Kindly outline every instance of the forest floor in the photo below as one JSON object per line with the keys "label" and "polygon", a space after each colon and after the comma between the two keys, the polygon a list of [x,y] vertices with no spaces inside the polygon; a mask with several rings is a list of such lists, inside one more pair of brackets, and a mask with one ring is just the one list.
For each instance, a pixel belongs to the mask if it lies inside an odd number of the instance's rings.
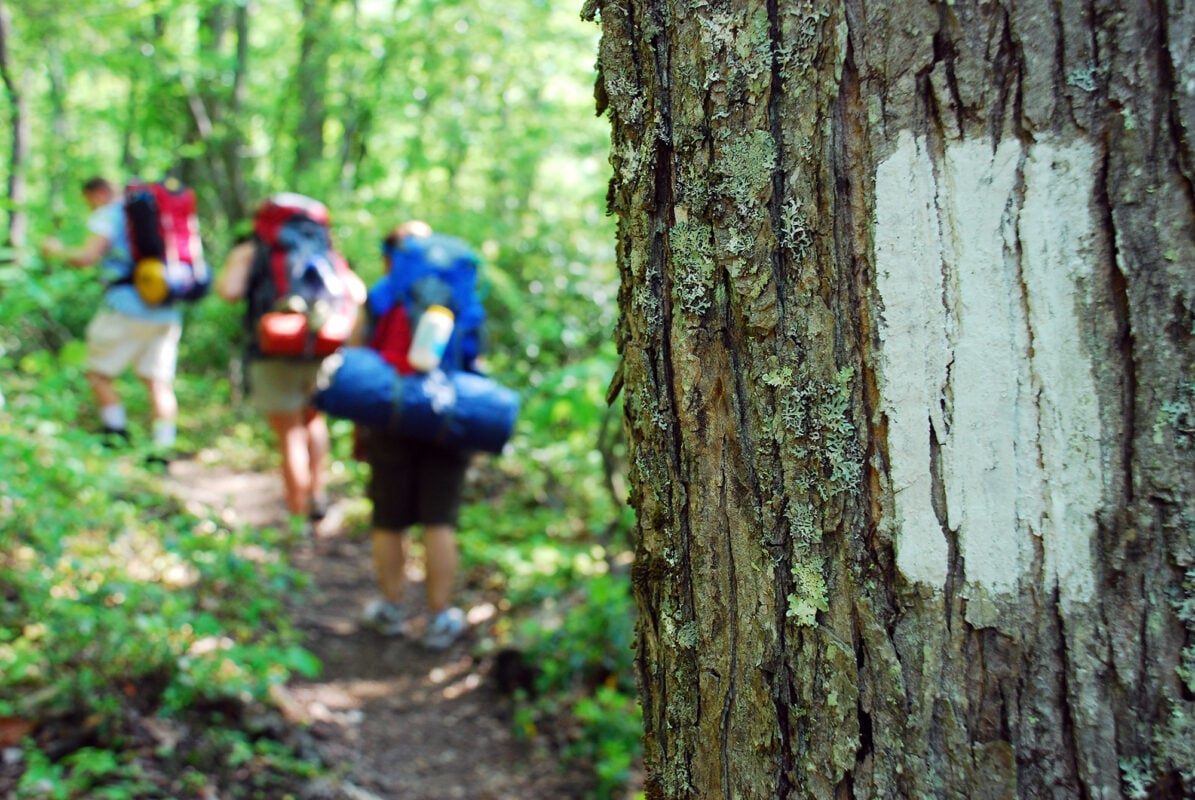
{"label": "forest floor", "polygon": [[[479,590],[465,585],[460,599],[474,623],[470,635],[442,653],[427,652],[417,641],[383,637],[359,625],[360,608],[375,592],[367,535],[344,524],[345,510],[353,501],[335,497],[329,516],[291,555],[294,565],[311,577],[311,585],[294,604],[295,622],[304,635],[304,646],[319,658],[324,667],[317,679],[294,679],[274,699],[335,778],[316,781],[299,795],[307,800],[520,800],[584,798],[592,785],[589,775],[567,771],[542,742],[515,737],[510,700],[492,678],[493,660],[477,655],[476,643],[485,626],[492,623],[496,605]],[[186,502],[198,504],[245,525],[278,525],[283,507],[279,475],[237,470],[210,458],[172,463],[168,480],[171,490]],[[422,575],[417,562],[410,569],[407,599],[414,607],[422,595]]]}

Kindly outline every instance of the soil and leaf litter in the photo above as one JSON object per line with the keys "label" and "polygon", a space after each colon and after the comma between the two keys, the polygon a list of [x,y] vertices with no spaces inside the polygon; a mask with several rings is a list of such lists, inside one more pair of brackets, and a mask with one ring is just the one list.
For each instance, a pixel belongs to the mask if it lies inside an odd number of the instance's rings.
{"label": "soil and leaf litter", "polygon": [[[408,636],[383,636],[361,623],[361,608],[375,593],[362,500],[340,494],[312,536],[292,543],[291,562],[310,582],[292,596],[291,610],[305,646],[321,664],[318,676],[294,678],[270,696],[304,751],[330,769],[332,778],[320,777],[308,789],[331,797],[426,798],[586,798],[593,786],[583,764],[567,767],[544,734],[516,730],[509,682],[494,666],[518,658],[507,650],[496,662],[491,633],[505,605],[483,568],[472,568],[462,579],[462,597],[471,622],[470,635],[443,652],[430,652],[420,646],[417,629]],[[282,502],[277,476],[190,461],[172,466],[171,489],[187,501],[218,508],[225,503],[223,514],[247,524],[267,527],[278,518]],[[418,617],[422,600],[422,575],[416,536],[407,595],[412,616]]]}

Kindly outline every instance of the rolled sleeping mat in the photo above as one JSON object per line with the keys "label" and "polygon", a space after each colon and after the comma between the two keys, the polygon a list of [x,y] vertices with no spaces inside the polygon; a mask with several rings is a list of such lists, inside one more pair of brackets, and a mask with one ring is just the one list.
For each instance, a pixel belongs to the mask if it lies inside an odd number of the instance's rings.
{"label": "rolled sleeping mat", "polygon": [[424,374],[401,377],[396,430],[406,436],[440,443],[464,450],[500,453],[513,432],[519,408],[519,398],[515,392],[482,375],[461,371],[449,372],[434,371]]}
{"label": "rolled sleeping mat", "polygon": [[350,346],[325,360],[313,399],[315,407],[329,414],[369,426],[387,429],[417,440],[434,442],[464,450],[500,453],[513,432],[521,401],[516,392],[483,375],[460,371],[446,373],[438,371],[401,377],[375,350]]}
{"label": "rolled sleeping mat", "polygon": [[323,360],[316,382],[316,390],[311,401],[316,408],[331,415],[372,427],[388,428],[393,418],[396,399],[399,395],[398,385],[400,378],[396,370],[371,348],[345,347]]}

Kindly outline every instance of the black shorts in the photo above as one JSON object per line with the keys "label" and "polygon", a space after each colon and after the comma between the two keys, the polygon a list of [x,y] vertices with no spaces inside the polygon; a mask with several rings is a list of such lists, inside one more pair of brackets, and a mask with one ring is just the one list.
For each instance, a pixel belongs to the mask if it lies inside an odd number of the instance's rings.
{"label": "black shorts", "polygon": [[367,444],[367,451],[371,472],[368,488],[368,496],[373,506],[372,527],[401,532],[412,525],[447,525],[455,527],[458,523],[465,477],[469,462],[468,453],[371,429]]}

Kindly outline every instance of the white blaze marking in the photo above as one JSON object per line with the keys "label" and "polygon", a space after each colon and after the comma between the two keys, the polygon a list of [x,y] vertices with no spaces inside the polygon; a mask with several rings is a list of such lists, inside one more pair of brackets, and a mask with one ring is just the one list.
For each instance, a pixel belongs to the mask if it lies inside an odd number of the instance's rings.
{"label": "white blaze marking", "polygon": [[[1091,358],[1082,348],[1081,322],[1092,265],[1093,152],[1086,144],[1035,144],[1027,154],[1018,141],[951,143],[936,175],[924,143],[906,132],[876,173],[876,267],[881,300],[879,372],[882,410],[887,418],[898,569],[910,580],[943,588],[947,572],[947,547],[943,524],[956,533],[968,585],[999,594],[1013,592],[1034,562],[1034,536],[1041,536],[1048,588],[1058,585],[1067,599],[1086,599],[1093,587],[1091,545],[1101,493],[1100,427]],[[945,508],[933,509],[930,451],[931,428],[939,443]],[[1023,181],[1024,199],[1018,208],[1018,180]]]}
{"label": "white blaze marking", "polygon": [[878,167],[876,182],[876,265],[878,285],[884,305],[879,330],[883,350],[879,366],[883,412],[887,415],[890,474],[895,494],[896,561],[902,573],[912,581],[942,586],[947,575],[947,544],[931,502],[930,425],[940,441],[946,436],[940,409],[950,356],[943,300],[942,247],[934,204],[935,192],[929,157],[910,133],[902,132],[896,152]]}

